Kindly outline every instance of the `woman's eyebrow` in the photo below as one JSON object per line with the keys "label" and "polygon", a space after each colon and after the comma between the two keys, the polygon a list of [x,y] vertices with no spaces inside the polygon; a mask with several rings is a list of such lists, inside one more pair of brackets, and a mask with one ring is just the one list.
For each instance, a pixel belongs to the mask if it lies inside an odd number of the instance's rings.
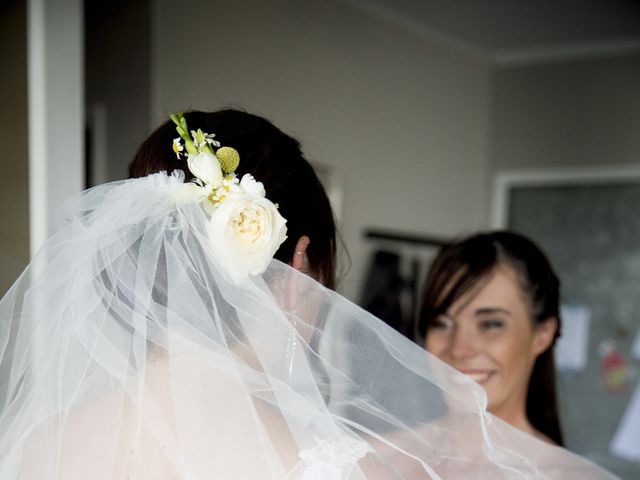
{"label": "woman's eyebrow", "polygon": [[511,316],[511,312],[507,309],[499,307],[482,307],[475,310],[475,315],[483,315],[500,313]]}

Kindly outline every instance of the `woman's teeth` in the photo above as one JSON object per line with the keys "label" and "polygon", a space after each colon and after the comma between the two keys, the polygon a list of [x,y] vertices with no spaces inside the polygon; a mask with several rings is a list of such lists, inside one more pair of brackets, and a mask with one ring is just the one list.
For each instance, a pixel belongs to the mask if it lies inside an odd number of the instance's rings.
{"label": "woman's teeth", "polygon": [[490,372],[469,372],[464,374],[466,375],[466,376],[474,381],[478,383],[481,383],[485,381],[489,378],[490,374]]}

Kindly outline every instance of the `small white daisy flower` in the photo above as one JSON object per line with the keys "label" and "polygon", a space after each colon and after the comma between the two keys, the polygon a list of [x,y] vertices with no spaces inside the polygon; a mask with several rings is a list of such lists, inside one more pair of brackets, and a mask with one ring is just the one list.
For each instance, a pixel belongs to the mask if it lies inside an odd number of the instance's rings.
{"label": "small white daisy flower", "polygon": [[181,152],[185,149],[184,148],[181,142],[181,138],[175,138],[174,140],[173,138],[173,143],[172,148],[178,159],[180,159]]}

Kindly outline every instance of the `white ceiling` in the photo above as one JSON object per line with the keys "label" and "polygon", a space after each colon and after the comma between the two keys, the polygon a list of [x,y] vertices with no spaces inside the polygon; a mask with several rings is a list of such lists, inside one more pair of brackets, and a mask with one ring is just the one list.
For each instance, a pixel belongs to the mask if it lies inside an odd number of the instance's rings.
{"label": "white ceiling", "polygon": [[384,18],[420,35],[427,36],[464,49],[500,64],[533,63],[571,58],[616,55],[640,52],[640,0],[343,0],[355,7]]}

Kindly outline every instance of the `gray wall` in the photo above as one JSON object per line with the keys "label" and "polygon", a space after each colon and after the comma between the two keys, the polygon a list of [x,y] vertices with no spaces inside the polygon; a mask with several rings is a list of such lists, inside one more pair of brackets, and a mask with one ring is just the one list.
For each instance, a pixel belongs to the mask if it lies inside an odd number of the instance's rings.
{"label": "gray wall", "polygon": [[570,62],[526,67],[500,68],[495,70],[492,84],[491,169],[530,167],[640,164],[640,54],[624,57]]}

